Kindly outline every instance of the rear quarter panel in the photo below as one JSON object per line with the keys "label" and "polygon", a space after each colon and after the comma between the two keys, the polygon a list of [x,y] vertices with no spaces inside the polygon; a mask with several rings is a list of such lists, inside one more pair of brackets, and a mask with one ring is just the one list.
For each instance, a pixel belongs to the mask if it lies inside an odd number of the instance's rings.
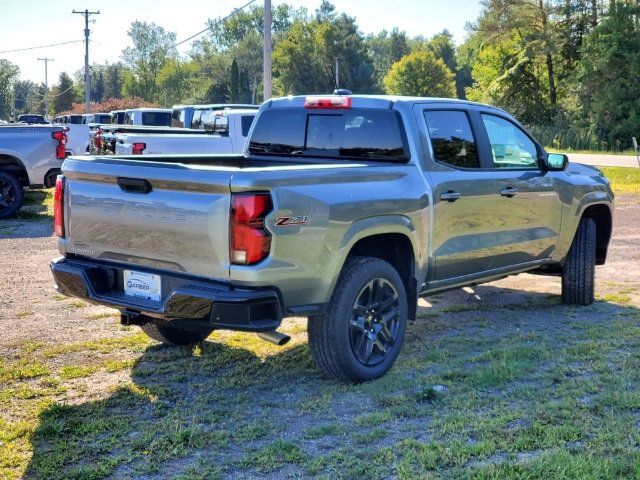
{"label": "rear quarter panel", "polygon": [[[232,192],[272,191],[274,208],[265,221],[272,236],[271,253],[267,260],[255,266],[230,266],[230,278],[234,283],[248,286],[277,285],[282,293],[286,307],[323,304],[328,301],[348,253],[357,241],[367,236],[388,233],[399,233],[407,236],[411,243],[416,262],[425,261],[429,201],[422,181],[414,165],[351,165],[284,167],[280,169],[246,169],[234,174],[231,185]],[[307,217],[307,222],[301,225],[276,226],[277,218],[294,217]]]}

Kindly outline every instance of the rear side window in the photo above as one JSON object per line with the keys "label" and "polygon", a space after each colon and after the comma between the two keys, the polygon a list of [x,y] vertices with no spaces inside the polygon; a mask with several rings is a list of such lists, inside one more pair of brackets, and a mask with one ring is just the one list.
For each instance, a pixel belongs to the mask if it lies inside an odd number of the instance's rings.
{"label": "rear side window", "polygon": [[241,117],[241,132],[243,137],[247,137],[248,134],[252,124],[255,117],[255,115],[247,115]]}
{"label": "rear side window", "polygon": [[142,124],[149,126],[171,126],[171,113],[167,112],[142,112]]}
{"label": "rear side window", "polygon": [[457,167],[468,168],[479,168],[479,159],[476,144],[467,115],[464,111],[424,111],[435,160]]}
{"label": "rear side window", "polygon": [[323,113],[301,109],[275,108],[263,112],[259,118],[250,141],[249,150],[251,154],[310,156],[333,158],[368,159],[386,161],[406,161],[409,157],[404,130],[398,113],[392,110],[370,109],[355,109],[343,111],[334,110]]}

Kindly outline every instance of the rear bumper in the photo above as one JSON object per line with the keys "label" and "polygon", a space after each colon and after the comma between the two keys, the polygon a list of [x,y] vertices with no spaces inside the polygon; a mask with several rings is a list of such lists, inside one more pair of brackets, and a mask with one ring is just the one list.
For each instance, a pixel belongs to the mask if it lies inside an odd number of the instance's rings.
{"label": "rear bumper", "polygon": [[157,274],[161,276],[162,293],[161,300],[157,301],[125,295],[123,288],[123,274],[124,266],[108,262],[75,258],[59,258],[51,261],[51,268],[59,293],[118,309],[124,314],[130,316],[141,315],[169,321],[187,321],[191,324],[201,324],[203,328],[223,329],[245,331],[266,331],[275,329],[280,325],[282,318],[282,311],[278,294],[274,288],[246,289],[235,288],[232,284],[191,277],[187,275],[168,273],[135,266],[134,270]]}

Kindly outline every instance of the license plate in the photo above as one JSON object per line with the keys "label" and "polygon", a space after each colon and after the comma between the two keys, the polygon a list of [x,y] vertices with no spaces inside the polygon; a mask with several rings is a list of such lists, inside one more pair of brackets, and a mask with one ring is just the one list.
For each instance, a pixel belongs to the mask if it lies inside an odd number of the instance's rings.
{"label": "license plate", "polygon": [[159,301],[161,298],[161,277],[158,275],[133,271],[129,270],[124,270],[124,292],[126,295]]}

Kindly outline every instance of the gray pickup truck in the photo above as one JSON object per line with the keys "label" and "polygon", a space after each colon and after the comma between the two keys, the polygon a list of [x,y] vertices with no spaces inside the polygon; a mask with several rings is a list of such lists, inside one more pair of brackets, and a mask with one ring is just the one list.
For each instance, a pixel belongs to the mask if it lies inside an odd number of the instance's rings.
{"label": "gray pickup truck", "polygon": [[0,126],[0,220],[12,217],[18,212],[22,205],[24,196],[23,187],[39,188],[53,186],[67,152],[67,133],[64,127],[52,125],[40,125],[11,124]]}
{"label": "gray pickup truck", "polygon": [[353,383],[376,378],[387,372],[399,354],[408,320],[416,318],[418,297],[527,271],[561,276],[563,302],[584,305],[594,301],[594,267],[605,262],[611,232],[613,196],[607,180],[598,169],[568,162],[565,155],[547,153],[510,114],[489,106],[454,100],[378,96],[326,96],[277,98],[263,104],[252,127],[245,155],[69,157],[56,186],[54,223],[62,256],[50,264],[59,292],[119,309],[124,324],[137,324],[154,339],[175,345],[200,342],[216,329],[248,331],[281,345],[289,338],[276,330],[285,316],[308,316],[309,347],[316,364],[327,374]]}

